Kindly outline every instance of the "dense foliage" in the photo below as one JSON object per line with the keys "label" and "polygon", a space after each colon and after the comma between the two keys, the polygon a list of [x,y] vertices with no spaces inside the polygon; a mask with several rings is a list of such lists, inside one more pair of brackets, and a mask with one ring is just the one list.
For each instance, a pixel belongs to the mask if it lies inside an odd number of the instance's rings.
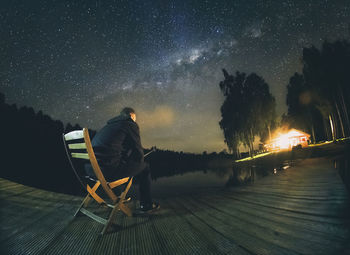
{"label": "dense foliage", "polygon": [[269,136],[272,128],[275,124],[275,99],[269,91],[269,87],[262,77],[254,73],[247,75],[244,73],[238,72],[234,75],[229,75],[224,68],[224,81],[221,81],[219,86],[225,98],[224,102],[221,108],[221,114],[222,118],[219,124],[224,133],[225,141],[230,151],[239,156],[239,146],[242,144],[249,148],[250,152],[252,156],[254,150],[253,145],[256,136],[260,136],[261,140],[266,140]]}
{"label": "dense foliage", "polygon": [[302,59],[303,67],[302,74],[295,73],[291,78],[287,87],[288,91],[287,97],[288,113],[283,119],[283,122],[295,127],[298,127],[311,133],[314,142],[321,140],[334,140],[338,138],[350,136],[349,110],[350,90],[350,43],[346,41],[337,41],[332,43],[325,41],[320,50],[315,47],[304,48]]}

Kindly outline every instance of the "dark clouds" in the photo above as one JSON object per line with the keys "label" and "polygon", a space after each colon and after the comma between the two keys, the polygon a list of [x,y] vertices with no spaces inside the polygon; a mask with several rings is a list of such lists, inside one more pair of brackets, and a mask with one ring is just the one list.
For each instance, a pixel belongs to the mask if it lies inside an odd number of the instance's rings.
{"label": "dark clouds", "polygon": [[314,44],[318,47],[324,39],[332,40],[349,37],[350,1],[241,1],[26,1],[2,1],[0,12],[0,30],[2,37],[0,41],[0,87],[10,103],[32,106],[37,110],[41,109],[55,118],[99,129],[105,121],[126,105],[133,106],[139,113],[138,117],[145,146],[156,145],[163,148],[188,151],[220,150],[224,148],[223,137],[219,128],[220,109],[223,99],[218,87],[219,81],[223,79],[221,69],[225,68],[231,73],[237,71],[256,72],[265,78],[277,100],[279,114],[285,111],[286,84],[290,76],[301,68],[300,58],[302,47]]}

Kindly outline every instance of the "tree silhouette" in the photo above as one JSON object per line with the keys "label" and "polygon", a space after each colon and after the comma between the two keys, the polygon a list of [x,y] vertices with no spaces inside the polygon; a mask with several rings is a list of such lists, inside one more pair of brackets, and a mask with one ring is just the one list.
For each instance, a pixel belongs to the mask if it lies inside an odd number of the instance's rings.
{"label": "tree silhouette", "polygon": [[[6,104],[4,95],[0,93],[0,115],[2,118],[2,123],[0,126],[0,132],[3,136],[1,141],[0,152],[3,168],[0,176],[17,182],[32,186],[65,193],[78,194],[82,192],[81,187],[76,178],[69,164],[63,145],[62,134],[73,130],[82,129],[78,124],[74,125],[68,123],[65,127],[61,121],[53,120],[41,111],[35,113],[34,109],[30,107],[21,107],[19,110],[16,105],[10,105]],[[222,170],[227,171],[227,169],[232,170],[232,156],[227,154],[208,153],[198,154],[171,151],[158,149],[153,153],[147,159],[151,166],[151,173],[153,179],[196,171],[205,171],[209,169]],[[84,162],[77,160],[77,167],[83,171],[83,164]],[[97,131],[89,129],[91,139]]]}
{"label": "tree silhouette", "polygon": [[263,79],[263,78],[254,73],[247,76],[245,73],[236,72],[235,76],[229,75],[227,71],[223,68],[224,81],[221,81],[219,85],[222,92],[225,97],[224,103],[221,107],[221,114],[222,118],[219,124],[224,133],[225,141],[230,151],[239,157],[239,145],[242,144],[249,148],[251,157],[254,153],[254,149],[253,145],[256,135],[260,136],[260,138],[265,139],[270,132],[271,128],[274,124],[275,120],[275,100],[269,91],[269,86]]}
{"label": "tree silhouette", "polygon": [[1,172],[2,177],[21,183],[41,188],[62,192],[75,194],[80,191],[76,179],[71,170],[65,153],[62,141],[62,134],[64,131],[64,124],[60,121],[55,121],[40,111],[36,113],[33,108],[24,106],[18,109],[16,105],[10,105],[6,104],[4,95],[0,93],[0,111],[2,118],[2,125],[0,125],[0,131],[3,135],[0,150],[2,157],[2,164],[4,168]]}
{"label": "tree silhouette", "polygon": [[335,140],[336,138],[345,137],[350,135],[349,109],[350,89],[348,85],[350,82],[350,44],[346,41],[337,41],[333,43],[325,41],[320,50],[313,46],[309,48],[304,48],[302,57],[303,65],[303,75],[296,74],[291,78],[287,87],[288,91],[287,97],[288,113],[288,118],[293,125],[298,126],[311,130],[314,139],[318,130],[314,128],[319,124],[320,114],[322,117],[322,124],[325,138]]}

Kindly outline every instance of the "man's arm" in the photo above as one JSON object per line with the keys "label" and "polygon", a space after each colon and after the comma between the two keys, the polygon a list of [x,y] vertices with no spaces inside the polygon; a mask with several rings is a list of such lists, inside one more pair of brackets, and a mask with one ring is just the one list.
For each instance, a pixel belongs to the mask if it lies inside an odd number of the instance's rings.
{"label": "man's arm", "polygon": [[140,134],[138,125],[136,124],[138,123],[132,123],[132,125],[130,125],[129,132],[129,134],[131,138],[134,143],[134,155],[136,160],[141,161],[143,160],[144,155],[143,148],[141,144]]}

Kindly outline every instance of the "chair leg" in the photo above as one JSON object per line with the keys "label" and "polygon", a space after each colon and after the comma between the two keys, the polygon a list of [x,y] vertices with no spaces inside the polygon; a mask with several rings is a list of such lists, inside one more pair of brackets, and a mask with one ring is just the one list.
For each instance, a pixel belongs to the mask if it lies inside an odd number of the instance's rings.
{"label": "chair leg", "polygon": [[126,196],[126,195],[128,192],[132,184],[133,178],[134,177],[130,177],[131,179],[125,189],[124,192],[122,192],[120,196],[120,200],[124,200]]}
{"label": "chair leg", "polygon": [[[132,212],[130,208],[126,205],[124,205],[126,195],[128,192],[131,186],[133,178],[131,176],[131,179],[125,189],[121,194],[118,200],[118,203],[114,205],[114,207],[111,212],[107,221],[104,225],[103,229],[101,233],[102,235],[105,234],[108,229],[112,223],[116,213],[120,210],[125,214],[130,217],[132,216]],[[92,197],[100,204],[104,202],[105,204],[105,201],[98,196],[95,192],[101,183],[97,182],[91,189],[87,184],[88,193],[89,192],[82,202],[80,206],[74,215],[75,218],[81,210],[83,208],[87,207]],[[84,209],[84,214],[86,214],[90,217],[92,217],[86,213]],[[105,222],[99,221],[97,220],[99,222],[103,224]],[[107,206],[109,205],[106,202]],[[96,219],[94,217],[93,219],[96,220]]]}
{"label": "chair leg", "polygon": [[132,212],[130,208],[126,205],[124,203],[120,203],[119,205],[119,209],[125,214],[129,217],[133,216],[132,215]]}
{"label": "chair leg", "polygon": [[102,235],[105,234],[105,233],[109,227],[111,225],[115,215],[116,214],[118,210],[118,206],[116,205],[112,210],[107,221],[107,222],[104,227],[101,233]]}
{"label": "chair leg", "polygon": [[91,196],[92,195],[88,194],[86,199],[85,199],[83,207],[84,207],[84,208],[88,206],[91,200]]}
{"label": "chair leg", "polygon": [[101,233],[102,235],[106,232],[108,228],[111,224],[113,220],[115,215],[119,209],[127,215],[132,217],[132,213],[130,209],[125,205],[123,203],[126,195],[131,186],[132,182],[132,179],[131,179],[128,184],[126,188],[122,193],[117,204],[114,207],[111,212],[107,222],[103,229]]}
{"label": "chair leg", "polygon": [[88,193],[86,197],[84,199],[79,207],[75,213],[74,216],[75,218],[79,213],[81,208],[86,207],[87,207],[87,206],[91,200],[90,194]]}
{"label": "chair leg", "polygon": [[120,198],[120,199],[116,206],[117,207],[125,214],[130,217],[132,216],[132,212],[130,208],[126,205],[124,203],[126,195],[128,192],[131,186],[133,180],[132,176],[131,179],[128,184],[124,191],[121,195]]}

